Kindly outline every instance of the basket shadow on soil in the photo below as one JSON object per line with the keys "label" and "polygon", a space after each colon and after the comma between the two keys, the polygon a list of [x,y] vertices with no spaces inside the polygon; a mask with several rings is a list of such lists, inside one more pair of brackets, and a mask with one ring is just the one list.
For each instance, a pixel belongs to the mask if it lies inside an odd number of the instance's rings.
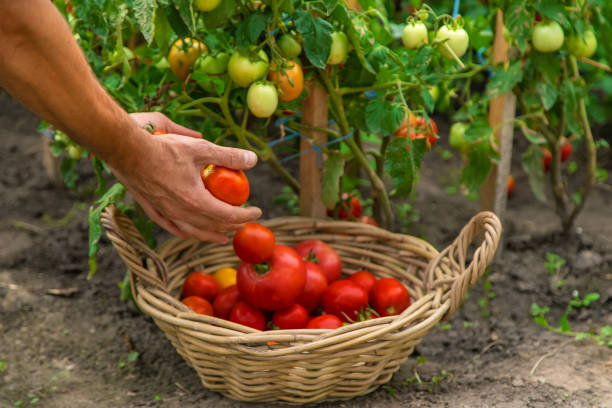
{"label": "basket shadow on soil", "polygon": [[[36,130],[39,120],[0,90],[0,167],[0,333],[0,406],[33,405],[44,407],[125,407],[148,406],[181,407],[263,407],[271,404],[243,404],[204,389],[194,371],[186,365],[151,319],[139,313],[131,304],[120,302],[117,283],[123,279],[126,268],[106,239],[98,256],[99,270],[92,280],[87,280],[87,244],[88,230],[86,212],[90,197],[51,185],[43,172],[41,139]],[[516,158],[513,166],[517,187],[509,205],[502,253],[490,268],[490,290],[485,290],[484,279],[472,289],[462,308],[448,321],[430,332],[389,384],[368,395],[347,401],[321,403],[319,407],[552,407],[612,407],[612,349],[552,333],[534,323],[530,314],[532,302],[551,307],[549,321],[556,325],[575,289],[582,295],[597,291],[601,297],[591,307],[570,315],[571,326],[578,332],[612,325],[612,192],[610,187],[595,188],[577,224],[580,232],[564,238],[555,233],[558,222],[549,205],[535,202]],[[448,245],[477,210],[477,203],[445,192],[448,175],[457,171],[458,157],[444,161],[436,150],[426,158],[418,188],[419,227],[409,233],[425,238],[440,249]],[[263,208],[265,218],[288,214],[286,209],[269,203],[281,191],[282,183],[261,164],[249,175],[253,189],[252,203]],[[562,272],[567,283],[560,288],[544,267],[546,252],[556,253],[568,261]],[[49,289],[70,289],[76,292],[69,296],[48,295]],[[63,226],[50,223],[47,217],[60,219],[70,213]],[[484,305],[481,301],[492,291],[497,294]],[[441,136],[447,134],[448,124],[440,123]],[[85,207],[72,209],[75,201],[86,203]],[[84,164],[83,173],[86,180],[92,179]],[[418,355],[427,358],[425,363],[417,364]],[[445,139],[438,143],[448,149]],[[605,167],[612,170],[609,157]],[[416,381],[415,370],[422,383]]]}

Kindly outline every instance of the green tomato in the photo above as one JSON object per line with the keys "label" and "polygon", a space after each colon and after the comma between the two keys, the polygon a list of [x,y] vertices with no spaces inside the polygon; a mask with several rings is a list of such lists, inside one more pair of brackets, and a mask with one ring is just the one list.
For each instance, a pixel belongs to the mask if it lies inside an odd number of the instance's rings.
{"label": "green tomato", "polygon": [[246,54],[236,51],[230,58],[228,64],[228,73],[233,82],[240,86],[245,88],[255,81],[264,77],[269,66],[267,54],[262,50],[260,50],[255,58],[251,58]]}
{"label": "green tomato", "polygon": [[203,54],[199,56],[194,65],[194,71],[197,71],[205,73],[209,75],[219,75],[224,73],[227,71],[229,58],[230,58],[229,53],[221,52],[213,56],[214,55],[209,54]]}
{"label": "green tomato", "polygon": [[300,43],[296,40],[294,36],[290,34],[283,34],[278,40],[278,44],[281,51],[282,56],[288,59],[293,59],[297,57],[301,54],[302,50]]}
{"label": "green tomato", "polygon": [[588,58],[592,56],[595,52],[597,47],[597,40],[594,31],[590,28],[584,32],[584,39],[579,36],[578,34],[572,35],[568,37],[567,46],[570,53],[579,58]]}
{"label": "green tomato", "polygon": [[435,104],[438,100],[439,96],[439,87],[436,85],[432,86],[427,88]]}
{"label": "green tomato", "polygon": [[78,145],[74,144],[70,144],[67,148],[68,155],[69,155],[71,159],[76,160],[80,159],[82,152],[82,147]]}
{"label": "green tomato", "polygon": [[461,122],[456,122],[451,126],[450,131],[450,139],[449,137],[450,146],[460,151],[465,151],[470,144],[465,140],[465,133],[469,126],[469,124]]}
{"label": "green tomato", "polygon": [[69,143],[70,141],[70,140],[67,135],[63,132],[59,130],[55,130],[55,134],[54,139],[56,142]]}
{"label": "green tomato", "polygon": [[554,21],[541,21],[535,25],[532,35],[532,43],[535,49],[544,53],[555,52],[559,50],[563,44],[564,40],[564,33],[560,25]]}
{"label": "green tomato", "polygon": [[[436,40],[442,41],[450,47],[454,53],[459,58],[464,55],[468,48],[469,42],[469,37],[466,31],[462,28],[454,28],[444,25],[436,32]],[[453,59],[454,58],[451,52],[442,43],[439,49],[442,55],[449,59]]]}
{"label": "green tomato", "polygon": [[213,10],[220,4],[221,0],[194,0],[194,4],[196,8],[197,9],[201,11],[207,12]]}
{"label": "green tomato", "polygon": [[247,106],[253,115],[259,118],[267,118],[273,115],[278,105],[278,94],[273,84],[269,82],[261,81],[252,84],[249,88],[247,94]]}
{"label": "green tomato", "polygon": [[421,47],[426,42],[428,33],[425,25],[421,22],[409,22],[404,28],[402,34],[402,42],[405,47],[409,49],[417,49]]}
{"label": "green tomato", "polygon": [[337,31],[331,34],[332,40],[330,54],[328,60],[328,65],[336,65],[344,61],[348,53],[349,45],[347,36],[342,32]]}

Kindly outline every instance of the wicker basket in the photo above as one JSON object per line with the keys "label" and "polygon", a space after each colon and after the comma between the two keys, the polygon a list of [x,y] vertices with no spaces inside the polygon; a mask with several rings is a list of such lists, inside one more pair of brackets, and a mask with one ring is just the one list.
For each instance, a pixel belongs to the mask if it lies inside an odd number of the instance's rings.
{"label": "wicker basket", "polygon": [[[210,273],[221,267],[237,265],[239,261],[233,252],[232,245],[221,245],[171,238],[154,251],[147,247],[131,220],[112,205],[103,212],[102,222],[110,239],[129,269],[134,297],[141,310],[152,317],[180,354],[197,372],[204,386],[235,400],[248,401],[282,401],[298,404],[328,400],[346,399],[368,393],[387,382],[423,338],[438,322],[451,316],[461,304],[469,287],[477,281],[493,258],[501,232],[500,220],[490,212],[479,213],[463,229],[456,240],[440,253],[424,240],[353,222],[327,221],[296,217],[279,218],[262,222],[274,231],[278,243],[293,245],[305,239],[322,239],[339,252],[343,262],[343,272],[348,275],[364,267],[379,277],[390,276],[398,278],[408,287],[412,300],[411,306],[399,315],[351,324],[335,330],[279,330],[262,332],[224,320],[193,313],[178,300],[183,281],[189,272],[199,269]],[[471,263],[466,265],[467,252],[476,235],[483,235],[483,239],[474,251]]]}

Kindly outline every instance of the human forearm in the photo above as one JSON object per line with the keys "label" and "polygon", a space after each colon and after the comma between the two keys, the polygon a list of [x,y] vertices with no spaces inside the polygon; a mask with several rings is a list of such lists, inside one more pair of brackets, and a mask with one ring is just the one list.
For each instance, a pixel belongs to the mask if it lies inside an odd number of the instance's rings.
{"label": "human forearm", "polygon": [[0,0],[0,85],[34,112],[57,127],[65,131],[78,143],[95,152],[110,163],[117,163],[124,160],[124,156],[131,150],[130,145],[139,145],[139,139],[145,136],[125,112],[104,90],[95,77],[64,19],[49,0],[10,1]]}

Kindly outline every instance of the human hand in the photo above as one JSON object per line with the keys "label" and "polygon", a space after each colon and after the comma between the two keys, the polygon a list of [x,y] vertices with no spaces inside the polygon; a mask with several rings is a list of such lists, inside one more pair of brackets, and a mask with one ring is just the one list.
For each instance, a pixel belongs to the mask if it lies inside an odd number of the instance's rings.
{"label": "human hand", "polygon": [[163,114],[159,112],[140,112],[129,114],[130,118],[141,128],[145,128],[152,125],[155,130],[162,130],[168,133],[172,133],[192,137],[201,138],[202,136],[200,132],[187,128],[176,123],[171,120]]}
{"label": "human hand", "polygon": [[114,160],[109,166],[117,178],[121,181],[152,220],[171,233],[183,238],[193,237],[203,241],[222,243],[228,242],[228,237],[220,231],[236,230],[245,223],[261,217],[261,209],[254,207],[239,207],[230,205],[217,199],[205,188],[201,178],[201,172],[209,163],[231,168],[244,170],[253,167],[258,157],[250,151],[234,148],[223,147],[199,138],[199,133],[174,123],[162,114],[151,113],[149,114],[131,114],[131,118],[139,125],[145,126],[150,122],[158,129],[175,132],[163,135],[152,135],[142,129],[135,129],[138,133],[128,138],[139,142],[123,149],[120,160]]}

